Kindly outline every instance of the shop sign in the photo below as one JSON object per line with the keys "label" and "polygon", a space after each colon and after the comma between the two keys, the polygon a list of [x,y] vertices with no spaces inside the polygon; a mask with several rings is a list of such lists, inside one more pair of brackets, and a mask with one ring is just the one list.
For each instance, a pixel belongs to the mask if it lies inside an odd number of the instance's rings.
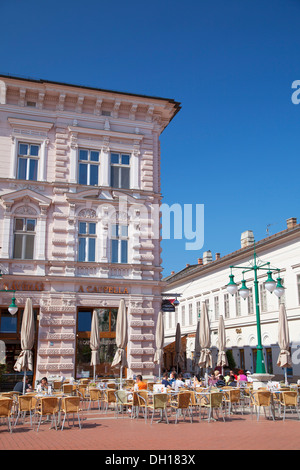
{"label": "shop sign", "polygon": [[44,284],[41,282],[32,282],[28,281],[18,282],[12,281],[14,282],[4,284],[3,287],[4,290],[8,290],[23,291],[43,291],[44,289]]}
{"label": "shop sign", "polygon": [[78,293],[82,292],[83,293],[95,293],[114,294],[127,294],[129,293],[127,288],[110,286],[79,286]]}
{"label": "shop sign", "polygon": [[175,307],[171,302],[170,300],[166,299],[162,301],[162,311],[165,312],[175,312]]}

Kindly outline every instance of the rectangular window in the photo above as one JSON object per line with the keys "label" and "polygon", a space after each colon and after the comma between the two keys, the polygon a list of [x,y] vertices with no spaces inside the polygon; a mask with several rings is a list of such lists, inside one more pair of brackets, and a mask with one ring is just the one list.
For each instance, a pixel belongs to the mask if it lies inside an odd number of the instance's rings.
{"label": "rectangular window", "polygon": [[224,297],[224,314],[225,318],[229,318],[230,313],[229,308],[229,294],[225,294]]}
{"label": "rectangular window", "polygon": [[214,298],[214,306],[215,316],[215,320],[218,320],[219,318],[219,298],[220,297],[216,296]]}
{"label": "rectangular window", "polygon": [[260,284],[259,288],[260,290],[260,305],[262,313],[267,311],[267,292],[264,284]]}
{"label": "rectangular window", "polygon": [[189,304],[189,325],[193,325],[193,305],[191,304]]}
{"label": "rectangular window", "polygon": [[13,258],[18,259],[33,259],[34,253],[34,243],[35,235],[36,219],[18,218],[14,219],[14,241]]}
{"label": "rectangular window", "polygon": [[111,153],[111,186],[115,188],[130,189],[130,155],[125,154]]}
{"label": "rectangular window", "polygon": [[201,303],[199,300],[196,304],[197,316],[197,321],[200,320],[201,312]]}
{"label": "rectangular window", "polygon": [[99,151],[83,149],[79,149],[79,165],[78,180],[79,184],[95,186],[98,186],[99,175],[100,159],[100,155]]}
{"label": "rectangular window", "polygon": [[111,230],[111,263],[128,263],[128,225],[112,225]]}
{"label": "rectangular window", "polygon": [[238,292],[235,295],[236,314],[237,317],[241,316],[241,298]]}
{"label": "rectangular window", "polygon": [[19,143],[18,148],[17,174],[17,179],[37,181],[38,177],[38,166],[39,160],[40,146],[36,144],[24,143]]}
{"label": "rectangular window", "polygon": [[253,288],[249,288],[248,306],[248,315],[250,315],[254,313],[253,302]]}
{"label": "rectangular window", "polygon": [[84,222],[79,222],[79,238],[78,257],[78,261],[85,262],[94,262],[95,260],[96,252],[95,254],[96,248],[96,223]]}
{"label": "rectangular window", "polygon": [[182,326],[185,326],[186,324],[186,319],[185,310],[185,306],[182,306],[181,310],[182,318]]}

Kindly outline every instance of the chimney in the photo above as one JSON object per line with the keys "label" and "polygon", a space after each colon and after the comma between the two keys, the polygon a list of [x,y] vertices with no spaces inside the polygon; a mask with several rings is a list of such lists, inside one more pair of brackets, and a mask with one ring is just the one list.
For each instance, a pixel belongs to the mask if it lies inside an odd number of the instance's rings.
{"label": "chimney", "polygon": [[220,253],[216,253],[215,258],[217,260],[219,260],[221,258]]}
{"label": "chimney", "polygon": [[186,267],[189,267],[190,265],[191,264],[186,264]]}
{"label": "chimney", "polygon": [[287,229],[291,229],[295,227],[297,224],[297,218],[290,218],[288,219],[287,220]]}
{"label": "chimney", "polygon": [[207,264],[211,262],[212,262],[212,254],[210,250],[209,250],[203,253],[203,264]]}
{"label": "chimney", "polygon": [[252,245],[254,242],[254,236],[253,231],[249,230],[244,232],[241,235],[241,248],[245,248],[248,246]]}
{"label": "chimney", "polygon": [[198,265],[203,265],[203,259],[202,258],[198,258]]}
{"label": "chimney", "polygon": [[175,273],[175,271],[171,271],[171,275],[174,275]]}

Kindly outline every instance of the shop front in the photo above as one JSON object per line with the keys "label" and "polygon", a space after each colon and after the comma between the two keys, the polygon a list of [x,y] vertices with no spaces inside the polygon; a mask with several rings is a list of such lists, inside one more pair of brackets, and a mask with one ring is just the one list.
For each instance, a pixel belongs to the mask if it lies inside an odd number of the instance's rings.
{"label": "shop front", "polygon": [[117,349],[116,344],[116,325],[118,309],[116,308],[84,308],[82,309],[78,309],[77,318],[76,364],[76,378],[91,377],[93,376],[93,368],[90,364],[91,358],[90,340],[92,316],[95,309],[97,315],[99,331],[100,342],[98,359],[99,363],[96,367],[96,376],[101,377],[112,377],[117,373],[110,367]]}
{"label": "shop front", "polygon": [[[19,308],[17,313],[13,315],[10,314],[7,308],[0,308],[0,391],[11,390],[18,381],[22,379],[24,373],[18,373],[14,370],[14,366],[18,357],[21,352],[21,330],[24,308]],[[38,317],[39,309],[33,309],[35,321],[35,342],[33,350],[34,370],[27,372],[30,382],[34,381],[38,332]]]}

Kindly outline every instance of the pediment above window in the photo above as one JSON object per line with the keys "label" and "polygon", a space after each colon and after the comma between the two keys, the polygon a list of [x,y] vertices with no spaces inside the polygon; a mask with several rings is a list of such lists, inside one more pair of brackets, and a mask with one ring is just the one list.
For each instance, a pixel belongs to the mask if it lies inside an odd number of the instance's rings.
{"label": "pediment above window", "polygon": [[51,199],[36,192],[29,189],[20,190],[8,193],[1,196],[1,200],[2,204],[6,209],[6,211],[10,211],[13,205],[20,203],[24,203],[24,205],[31,203],[38,205],[42,212],[43,211],[47,210],[51,203]]}

